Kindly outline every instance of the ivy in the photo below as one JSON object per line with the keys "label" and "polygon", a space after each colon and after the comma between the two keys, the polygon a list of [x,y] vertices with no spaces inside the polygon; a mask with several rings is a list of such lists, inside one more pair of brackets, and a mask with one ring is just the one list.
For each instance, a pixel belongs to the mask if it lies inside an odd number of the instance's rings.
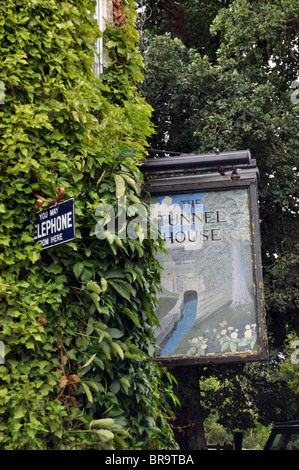
{"label": "ivy", "polygon": [[[92,15],[94,2],[87,0],[48,1],[40,0],[8,0],[0,9],[1,79],[5,85],[5,104],[0,105],[1,162],[0,203],[0,283],[1,341],[5,350],[4,363],[0,365],[0,448],[5,450],[22,449],[125,449],[177,448],[170,425],[169,400],[178,403],[172,389],[174,378],[154,361],[155,340],[151,327],[156,324],[155,307],[160,278],[160,268],[154,256],[162,243],[141,235],[135,239],[113,237],[100,241],[95,234],[97,207],[106,202],[117,210],[120,196],[124,199],[128,214],[133,203],[142,203],[140,191],[142,180],[138,165],[144,156],[148,138],[153,131],[150,121],[151,110],[137,90],[135,81],[141,80],[140,59],[135,49],[134,6],[131,0],[124,1],[125,23],[108,27],[105,40],[112,59],[100,80],[95,80],[92,69],[96,38],[100,34]],[[57,188],[65,188],[65,198],[75,197],[76,241],[46,250],[33,242],[36,201],[53,200],[57,195]]]}

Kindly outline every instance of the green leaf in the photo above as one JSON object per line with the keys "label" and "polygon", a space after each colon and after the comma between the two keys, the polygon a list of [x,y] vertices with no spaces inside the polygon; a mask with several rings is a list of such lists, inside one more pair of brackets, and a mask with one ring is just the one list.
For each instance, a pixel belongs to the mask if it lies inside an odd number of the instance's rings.
{"label": "green leaf", "polygon": [[125,307],[122,311],[129,317],[138,328],[143,328],[141,324],[140,323],[139,319],[129,308]]}
{"label": "green leaf", "polygon": [[94,359],[94,363],[102,370],[104,370],[105,369],[105,365],[103,361],[100,358],[96,357]]}
{"label": "green leaf", "polygon": [[86,394],[87,398],[89,402],[93,402],[93,398],[89,387],[86,383],[82,382],[81,383],[81,384]]}
{"label": "green leaf", "polygon": [[27,349],[35,349],[35,345],[33,341],[31,339],[27,341],[26,342],[25,344]]}
{"label": "green leaf", "polygon": [[126,394],[128,394],[128,392],[131,386],[129,382],[125,377],[121,377],[120,381],[122,385],[122,387],[123,387]]}
{"label": "green leaf", "polygon": [[114,419],[110,418],[101,418],[103,419],[99,419],[91,421],[91,422],[89,426],[90,427],[96,426],[100,426],[102,428],[110,428],[114,425],[115,421]]}
{"label": "green leaf", "polygon": [[82,367],[83,368],[87,367],[94,359],[96,357],[97,353],[95,353]]}
{"label": "green leaf", "polygon": [[120,388],[120,382],[116,380],[112,381],[109,388],[112,393],[117,394],[119,392]]}
{"label": "green leaf", "polygon": [[76,277],[78,279],[82,273],[84,268],[84,264],[83,262],[79,262],[77,263],[73,266],[73,270]]}
{"label": "green leaf", "polygon": [[[141,193],[140,192],[140,190],[135,180],[130,176],[126,174],[122,174],[122,176],[126,181],[129,185],[130,184],[137,194]],[[140,203],[140,199],[138,202]]]}
{"label": "green leaf", "polygon": [[5,397],[8,393],[8,389],[7,388],[4,388],[0,389],[0,398],[1,398]]}
{"label": "green leaf", "polygon": [[[114,436],[114,441],[116,444],[118,448],[126,449],[127,447],[127,446],[123,438],[120,436],[116,434]],[[131,437],[130,435],[127,437]]]}
{"label": "green leaf", "polygon": [[93,274],[93,270],[91,269],[87,269],[89,268],[84,267],[82,274],[80,276],[82,281],[88,281],[92,278]]}
{"label": "green leaf", "polygon": [[105,292],[107,289],[107,280],[105,278],[101,278],[101,287],[103,292]]}
{"label": "green leaf", "polygon": [[99,394],[104,393],[105,391],[104,386],[99,382],[95,380],[91,380],[91,379],[89,380],[85,380],[84,382],[96,392]]}
{"label": "green leaf", "polygon": [[98,437],[99,437],[101,441],[106,442],[110,440],[113,440],[114,437],[114,433],[106,429],[103,429],[95,431]]}
{"label": "green leaf", "polygon": [[86,289],[89,290],[90,290],[98,294],[100,294],[102,291],[102,289],[95,281],[91,280],[87,283]]}
{"label": "green leaf", "polygon": [[147,359],[146,358],[141,356],[140,355],[128,352],[125,352],[125,357],[127,357],[127,358],[139,361],[143,361]]}
{"label": "green leaf", "polygon": [[109,280],[109,282],[118,293],[123,297],[128,300],[132,299],[131,298],[131,292],[130,285],[128,284],[124,281],[119,281],[121,280],[115,281]]}
{"label": "green leaf", "polygon": [[73,179],[75,183],[81,180],[84,176],[85,175],[81,172],[76,170],[73,170],[71,173]]}
{"label": "green leaf", "polygon": [[100,340],[102,341],[99,340],[100,344],[101,342],[102,349],[104,353],[109,361],[111,360],[111,348],[109,343],[104,339]]}
{"label": "green leaf", "polygon": [[116,196],[118,199],[125,195],[126,185],[124,179],[119,175],[114,175],[114,179],[116,188]]}
{"label": "green leaf", "polygon": [[92,299],[99,313],[101,313],[101,309],[99,303],[100,298],[99,295],[94,292],[93,291],[90,295],[90,296]]}
{"label": "green leaf", "polygon": [[13,417],[13,419],[19,419],[23,418],[26,414],[27,410],[26,408],[22,406],[18,406],[15,410]]}
{"label": "green leaf", "polygon": [[47,267],[48,272],[50,272],[56,274],[60,273],[62,272],[62,268],[58,263],[57,265],[54,261],[53,264],[52,262],[48,268]]}
{"label": "green leaf", "polygon": [[111,337],[116,339],[121,338],[124,334],[125,333],[116,328],[108,328],[106,331]]}
{"label": "green leaf", "polygon": [[51,133],[51,138],[55,140],[60,140],[64,138],[63,134],[62,134],[56,129],[55,128],[54,132]]}
{"label": "green leaf", "polygon": [[28,256],[32,263],[34,263],[39,259],[40,255],[40,253],[39,252],[31,251],[28,255]]}
{"label": "green leaf", "polygon": [[115,342],[111,342],[111,346],[115,352],[119,355],[121,359],[124,359],[124,353],[123,349],[119,346],[119,344]]}
{"label": "green leaf", "polygon": [[108,40],[110,41],[105,42],[105,46],[107,49],[111,49],[112,48],[117,47],[118,43],[119,45],[118,41]]}
{"label": "green leaf", "polygon": [[53,391],[53,386],[48,384],[44,384],[44,386],[43,384],[39,390],[40,395],[41,393],[41,396],[46,396],[51,392]]}
{"label": "green leaf", "polygon": [[116,269],[112,269],[114,270],[109,270],[109,271],[105,273],[105,279],[108,280],[117,278],[118,279],[124,279],[125,277],[125,273],[123,271]]}

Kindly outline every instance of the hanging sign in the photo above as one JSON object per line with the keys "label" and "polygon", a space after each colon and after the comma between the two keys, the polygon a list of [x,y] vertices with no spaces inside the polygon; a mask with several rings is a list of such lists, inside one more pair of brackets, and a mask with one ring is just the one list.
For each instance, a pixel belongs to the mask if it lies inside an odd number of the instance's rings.
{"label": "hanging sign", "polygon": [[161,277],[162,291],[159,297],[159,309],[157,314],[160,325],[155,331],[158,348],[157,355],[162,362],[174,364],[227,362],[262,360],[267,359],[267,347],[260,253],[260,241],[257,196],[257,169],[251,166],[247,169],[235,170],[220,174],[211,172],[182,176],[182,168],[178,177],[167,177],[164,172],[162,178],[147,179],[149,196],[144,199],[151,209],[151,215],[158,223],[161,236],[164,240],[167,256],[161,253],[157,257],[163,269]]}
{"label": "hanging sign", "polygon": [[42,249],[50,248],[70,241],[75,239],[75,223],[74,202],[74,198],[71,198],[65,201],[57,203],[45,210],[37,213],[35,224],[36,230],[34,239],[36,243],[41,243]]}

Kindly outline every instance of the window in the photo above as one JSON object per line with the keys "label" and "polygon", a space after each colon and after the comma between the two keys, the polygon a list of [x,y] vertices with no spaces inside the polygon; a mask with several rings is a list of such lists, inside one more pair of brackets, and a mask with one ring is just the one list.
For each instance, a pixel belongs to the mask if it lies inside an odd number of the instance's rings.
{"label": "window", "polygon": [[[107,17],[107,3],[110,3],[109,0],[96,0],[95,18],[97,21],[100,30],[103,32],[105,28]],[[105,64],[104,54],[103,47],[103,38],[99,37],[97,41],[97,51],[95,57],[95,61],[94,66],[95,76],[98,78],[102,71]]]}
{"label": "window", "polygon": [[270,448],[272,450],[299,450],[299,434],[297,433],[280,433],[275,435],[274,439]]}

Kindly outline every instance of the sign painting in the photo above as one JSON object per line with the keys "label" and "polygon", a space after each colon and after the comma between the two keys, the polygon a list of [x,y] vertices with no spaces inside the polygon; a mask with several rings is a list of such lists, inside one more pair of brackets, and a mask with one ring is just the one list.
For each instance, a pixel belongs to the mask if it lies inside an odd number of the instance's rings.
{"label": "sign painting", "polygon": [[210,190],[199,192],[155,195],[150,198],[151,213],[159,225],[160,233],[165,242],[167,255],[159,254],[158,259],[163,269],[161,278],[162,292],[159,297],[159,310],[157,314],[160,325],[155,331],[158,347],[157,354],[158,358],[178,362],[188,359],[197,359],[201,362],[227,360],[259,356],[261,347],[260,326],[260,301],[257,296],[256,259],[254,237],[254,222],[251,214],[250,193],[247,186],[214,191]]}

